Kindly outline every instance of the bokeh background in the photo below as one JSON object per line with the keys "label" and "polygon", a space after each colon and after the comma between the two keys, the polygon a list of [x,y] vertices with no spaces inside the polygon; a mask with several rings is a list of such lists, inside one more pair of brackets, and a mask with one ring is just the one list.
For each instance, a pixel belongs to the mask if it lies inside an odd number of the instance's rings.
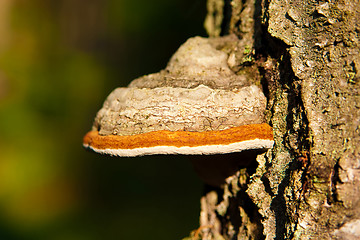
{"label": "bokeh background", "polygon": [[198,227],[199,201],[203,187],[186,158],[171,156],[157,156],[137,158],[112,158],[85,151],[81,145],[83,135],[91,128],[93,119],[108,94],[116,87],[125,86],[133,79],[142,75],[156,72],[165,67],[167,61],[179,46],[189,37],[197,35],[206,36],[203,26],[206,10],[206,0],[55,0],[0,0],[0,240],[25,239],[88,240],[99,239],[181,239]]}

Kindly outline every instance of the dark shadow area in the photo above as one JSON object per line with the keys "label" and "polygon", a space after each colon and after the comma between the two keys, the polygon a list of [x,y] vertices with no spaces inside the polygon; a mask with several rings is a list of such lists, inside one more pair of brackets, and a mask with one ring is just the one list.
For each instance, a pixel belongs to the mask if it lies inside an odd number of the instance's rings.
{"label": "dark shadow area", "polygon": [[[258,211],[258,207],[255,205],[246,192],[249,181],[251,175],[255,173],[258,164],[256,160],[257,155],[263,153],[265,150],[251,150],[238,153],[223,154],[208,156],[191,156],[191,159],[196,171],[207,184],[205,187],[204,196],[211,191],[216,191],[218,198],[218,204],[223,201],[224,191],[220,186],[223,185],[226,178],[235,174],[241,169],[247,168],[243,172],[246,176],[247,182],[240,185],[238,181],[238,186],[233,189],[233,185],[226,186],[233,195],[229,197],[228,202],[227,212],[222,215],[216,215],[222,224],[223,236],[229,236],[227,230],[231,228],[235,232],[231,234],[236,239],[240,229],[249,227],[252,237],[256,236],[255,239],[264,239],[263,231],[263,227],[261,223],[262,218]],[[241,221],[245,217],[244,212],[250,221],[245,224]],[[243,212],[241,214],[240,208]]]}
{"label": "dark shadow area", "polygon": [[256,160],[256,156],[264,152],[264,150],[247,150],[240,152],[227,154],[205,155],[189,155],[188,157],[191,161],[194,167],[195,171],[202,180],[207,184],[213,186],[218,187],[224,184],[227,177],[231,176],[236,173],[239,169],[244,168],[248,168],[249,175],[255,172],[257,163]]}
{"label": "dark shadow area", "polygon": [[224,36],[228,34],[229,34],[230,23],[232,14],[232,9],[231,2],[233,1],[229,0],[224,0],[223,16],[223,20],[221,26],[221,31],[220,36]]}

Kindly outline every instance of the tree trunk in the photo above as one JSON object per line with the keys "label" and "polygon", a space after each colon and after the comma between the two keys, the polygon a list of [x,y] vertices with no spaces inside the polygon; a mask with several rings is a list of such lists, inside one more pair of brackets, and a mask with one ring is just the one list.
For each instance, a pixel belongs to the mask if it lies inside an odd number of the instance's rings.
{"label": "tree trunk", "polygon": [[275,143],[272,149],[258,156],[253,166],[238,171],[227,179],[223,189],[208,188],[201,200],[200,227],[196,236],[202,239],[360,239],[360,95],[360,57],[359,53],[360,21],[360,4],[358,0],[346,1],[252,0],[208,0],[208,16],[204,24],[211,38],[221,35],[235,34],[239,40],[231,50],[236,58],[231,70],[237,72],[256,67],[264,92],[268,99],[267,119],[273,130]]}

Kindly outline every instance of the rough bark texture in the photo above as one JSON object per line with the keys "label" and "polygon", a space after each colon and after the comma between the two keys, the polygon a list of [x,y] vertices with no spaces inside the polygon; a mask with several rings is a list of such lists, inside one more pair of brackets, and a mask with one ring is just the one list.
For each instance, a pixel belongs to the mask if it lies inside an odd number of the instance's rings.
{"label": "rough bark texture", "polygon": [[275,145],[273,149],[257,157],[257,163],[246,169],[241,169],[234,175],[228,178],[223,189],[208,189],[201,200],[200,233],[195,233],[203,239],[360,239],[360,105],[360,57],[359,52],[360,42],[360,4],[358,0],[352,1],[273,0],[269,1],[243,0],[223,1],[209,0],[206,27],[210,36],[215,36],[233,33],[239,38],[235,47],[229,51],[229,65],[234,72],[240,72],[256,65],[261,75],[263,88],[268,98],[268,106],[267,115],[274,132]]}

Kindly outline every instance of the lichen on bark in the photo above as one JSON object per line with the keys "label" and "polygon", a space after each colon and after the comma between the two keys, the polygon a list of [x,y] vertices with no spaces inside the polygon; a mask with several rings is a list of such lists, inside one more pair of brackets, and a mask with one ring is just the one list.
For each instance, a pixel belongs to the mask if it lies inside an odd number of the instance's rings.
{"label": "lichen on bark", "polygon": [[[281,40],[287,45],[287,50],[290,55],[290,64],[295,77],[300,86],[299,93],[307,123],[310,143],[306,176],[303,180],[307,186],[296,210],[294,229],[284,225],[285,232],[292,232],[292,236],[298,239],[306,239],[310,236],[321,239],[339,237],[337,229],[348,221],[359,218],[359,205],[358,194],[360,190],[359,185],[359,152],[358,148],[360,137],[357,131],[360,119],[359,100],[359,84],[352,79],[358,79],[359,53],[359,24],[357,20],[360,12],[359,1],[344,1],[317,3],[310,1],[294,1],[290,2],[276,1],[271,1],[267,10],[268,14],[268,30],[271,36]],[[285,202],[287,208],[290,204],[291,198]],[[302,146],[303,142],[297,142],[296,147]],[[349,173],[353,177],[348,179]]]}
{"label": "lichen on bark", "polygon": [[[360,79],[360,24],[358,20],[360,13],[360,1],[331,1],[321,2],[295,0],[291,1],[274,0],[270,1],[234,1],[224,1],[223,5],[232,7],[231,17],[221,26],[229,26],[228,30],[222,32],[235,33],[239,39],[234,48],[228,51],[234,54],[231,69],[236,72],[244,71],[249,65],[257,67],[263,78],[262,83],[268,99],[267,117],[274,130],[275,147],[264,154],[257,157],[258,166],[247,170],[247,184],[239,184],[242,169],[234,175],[222,191],[216,192],[218,201],[212,209],[221,221],[221,229],[213,232],[222,233],[223,239],[360,239],[360,217],[360,148]],[[238,194],[231,195],[232,200],[237,199],[241,226],[234,225],[230,216],[235,207],[230,208],[228,189],[233,189],[234,181],[242,188],[242,197],[248,197],[254,205],[246,205],[256,210],[260,221],[251,221],[263,232],[257,235],[242,231],[244,225],[249,224],[247,215],[240,215],[242,207]],[[250,50],[250,61],[244,61],[244,49],[250,46]],[[229,226],[238,228],[234,231],[229,231]],[[223,14],[227,11],[216,11]],[[215,194],[210,190],[208,194]]]}

